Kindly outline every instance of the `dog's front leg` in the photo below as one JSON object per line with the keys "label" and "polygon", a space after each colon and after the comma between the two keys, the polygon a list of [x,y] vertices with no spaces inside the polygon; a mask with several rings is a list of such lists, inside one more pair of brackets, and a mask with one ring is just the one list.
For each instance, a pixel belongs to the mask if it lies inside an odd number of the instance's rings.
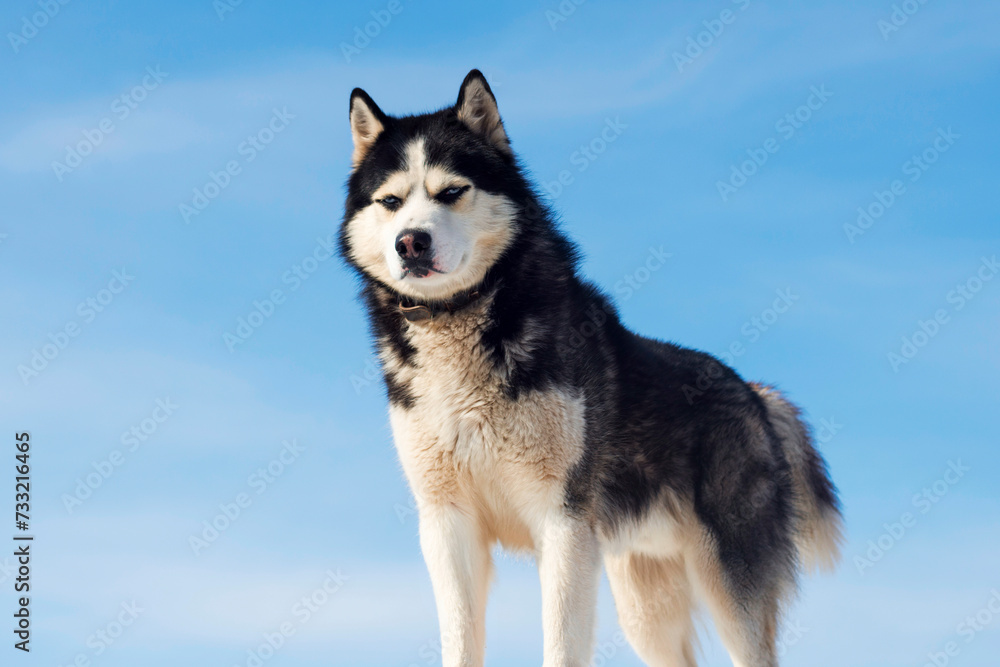
{"label": "dog's front leg", "polygon": [[420,508],[420,543],[433,585],[439,619],[444,667],[480,667],[484,662],[485,611],[491,564],[490,552],[479,525],[472,515],[451,504],[426,504]]}
{"label": "dog's front leg", "polygon": [[600,557],[598,541],[593,527],[584,519],[568,516],[560,510],[546,523],[539,550],[538,561],[542,590],[544,643],[544,667],[586,667],[592,653],[596,601],[600,570]]}

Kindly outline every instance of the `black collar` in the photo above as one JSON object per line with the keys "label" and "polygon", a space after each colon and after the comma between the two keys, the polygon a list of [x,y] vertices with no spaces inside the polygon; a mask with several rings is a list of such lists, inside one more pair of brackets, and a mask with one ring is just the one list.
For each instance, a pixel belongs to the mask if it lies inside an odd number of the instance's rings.
{"label": "black collar", "polygon": [[398,307],[402,315],[410,322],[418,322],[431,319],[445,312],[454,313],[474,302],[480,297],[479,289],[457,294],[447,301],[442,301],[426,303],[419,303],[408,297],[401,296],[398,303]]}

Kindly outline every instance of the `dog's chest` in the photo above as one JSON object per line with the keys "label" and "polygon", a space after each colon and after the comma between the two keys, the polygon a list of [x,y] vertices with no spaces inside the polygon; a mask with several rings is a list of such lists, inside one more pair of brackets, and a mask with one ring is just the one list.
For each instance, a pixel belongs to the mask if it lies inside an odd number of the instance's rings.
{"label": "dog's chest", "polygon": [[395,364],[388,358],[385,366],[407,385],[414,400],[410,408],[393,407],[391,414],[394,437],[407,474],[417,494],[476,496],[471,500],[503,512],[507,506],[538,502],[537,495],[561,490],[570,467],[577,461],[582,451],[584,413],[583,402],[566,390],[554,389],[522,393],[514,400],[504,388],[506,369],[497,365],[489,351],[482,345],[478,323],[471,319],[449,318],[448,322],[412,327],[410,341],[416,351],[411,365]]}

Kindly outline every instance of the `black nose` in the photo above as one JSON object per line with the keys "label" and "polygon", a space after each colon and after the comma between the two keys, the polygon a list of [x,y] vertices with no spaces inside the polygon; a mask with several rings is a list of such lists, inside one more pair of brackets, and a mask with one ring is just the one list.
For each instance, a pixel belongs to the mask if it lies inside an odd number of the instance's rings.
{"label": "black nose", "polygon": [[418,259],[425,255],[430,249],[432,240],[430,234],[424,231],[412,230],[403,230],[396,239],[395,248],[400,257],[404,259]]}

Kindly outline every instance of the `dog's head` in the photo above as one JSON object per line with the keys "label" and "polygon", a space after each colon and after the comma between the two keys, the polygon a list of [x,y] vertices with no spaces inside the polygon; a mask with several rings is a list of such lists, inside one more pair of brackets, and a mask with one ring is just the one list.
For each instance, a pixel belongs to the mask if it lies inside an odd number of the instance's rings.
{"label": "dog's head", "polygon": [[476,287],[509,246],[517,233],[517,202],[524,198],[527,186],[520,174],[499,114],[496,100],[483,74],[473,69],[462,83],[456,104],[435,113],[395,118],[384,113],[362,89],[353,90],[350,101],[350,124],[355,148],[340,246],[346,259],[367,277],[409,297],[425,300],[446,300],[459,293]]}

